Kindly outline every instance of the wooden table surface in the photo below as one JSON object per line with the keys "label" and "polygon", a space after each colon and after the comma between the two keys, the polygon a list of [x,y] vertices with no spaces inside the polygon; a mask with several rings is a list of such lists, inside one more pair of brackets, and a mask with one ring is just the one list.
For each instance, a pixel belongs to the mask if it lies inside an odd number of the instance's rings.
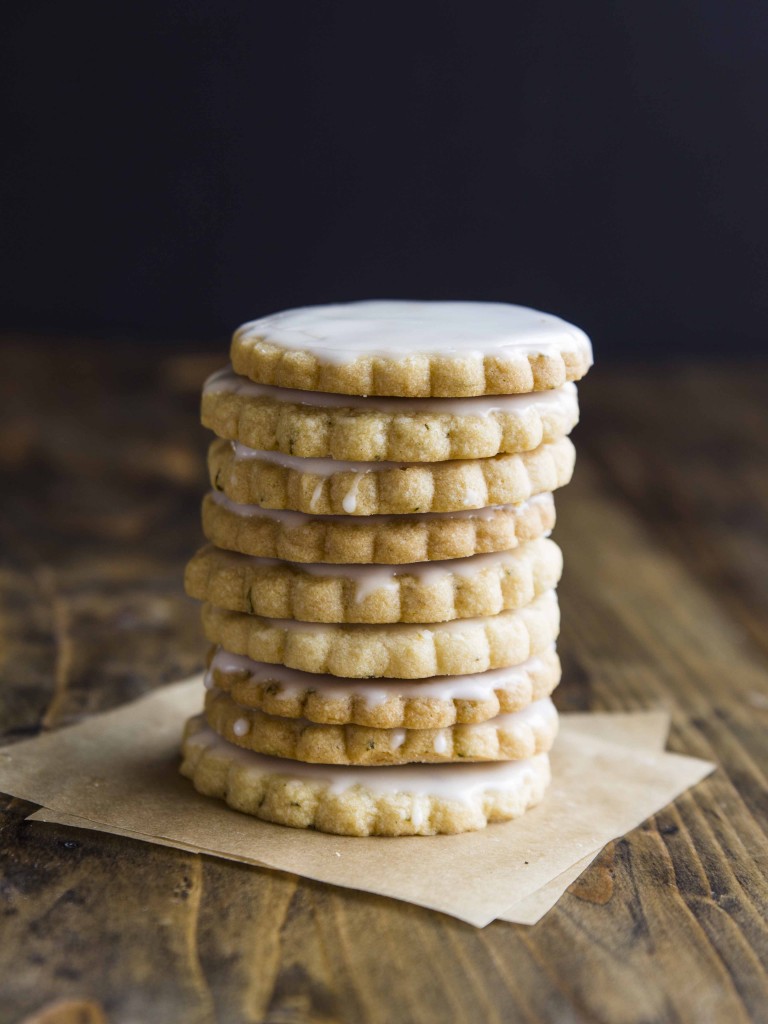
{"label": "wooden table surface", "polygon": [[[556,538],[565,551],[566,571],[561,588],[564,679],[556,700],[563,710],[665,708],[672,714],[671,749],[714,760],[722,767],[708,780],[608,849],[533,929],[496,922],[482,931],[425,909],[276,873],[92,832],[22,821],[32,806],[2,796],[0,1021],[161,1022],[510,1022],[739,1022],[768,1020],[768,842],[766,838],[768,745],[768,366],[596,368],[581,390],[583,421],[575,435],[579,456],[574,483],[559,495]],[[195,605],[182,594],[182,564],[200,541],[198,510],[204,483],[205,432],[197,424],[198,393],[203,378],[224,356],[191,355],[163,348],[76,344],[48,339],[7,339],[3,350],[2,415],[2,739],[7,742],[70,723],[200,669],[204,650]]]}

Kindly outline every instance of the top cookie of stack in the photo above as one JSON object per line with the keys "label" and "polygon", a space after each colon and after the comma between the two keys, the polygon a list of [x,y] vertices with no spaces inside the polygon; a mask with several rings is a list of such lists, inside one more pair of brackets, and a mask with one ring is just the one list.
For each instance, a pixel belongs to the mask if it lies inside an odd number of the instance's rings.
{"label": "top cookie of stack", "polygon": [[[187,592],[204,601],[205,634],[218,648],[210,669],[205,726],[196,725],[185,744],[185,771],[201,789],[270,820],[354,834],[425,834],[466,829],[514,816],[541,798],[548,777],[547,752],[556,732],[556,715],[548,697],[560,677],[554,645],[559,624],[555,592],[561,568],[560,549],[546,537],[554,524],[552,491],[570,481],[575,453],[568,436],[579,417],[575,383],[591,366],[591,345],[583,331],[555,317],[519,306],[485,303],[375,301],[292,310],[243,325],[232,339],[231,365],[205,383],[202,420],[217,436],[208,453],[212,492],[203,503],[203,526],[211,545],[194,556],[187,570]],[[332,766],[341,774],[289,803],[263,799],[263,778],[294,778],[288,758]],[[517,762],[520,769],[507,786],[474,774],[469,798],[459,775],[454,798],[442,766],[470,761]],[[404,796],[402,776],[346,775],[351,766],[403,765],[421,763]],[[287,760],[276,763],[248,762],[249,778],[243,782],[230,744]]]}
{"label": "top cookie of stack", "polygon": [[506,303],[368,301],[290,310],[244,324],[235,332],[231,355],[235,371],[259,383],[283,387],[362,396],[449,397],[519,394],[555,388],[582,378],[592,364],[591,344],[584,331],[552,315]]}

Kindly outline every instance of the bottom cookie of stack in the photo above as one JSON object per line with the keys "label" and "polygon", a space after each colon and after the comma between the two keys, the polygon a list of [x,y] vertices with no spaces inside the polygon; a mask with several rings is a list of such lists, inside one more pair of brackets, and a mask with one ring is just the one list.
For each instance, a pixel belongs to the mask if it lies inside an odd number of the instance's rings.
{"label": "bottom cookie of stack", "polygon": [[412,764],[381,767],[353,767],[306,763],[267,756],[238,748],[216,734],[199,715],[189,719],[184,733],[182,772],[202,794],[222,799],[232,808],[269,822],[349,836],[394,836],[452,834],[481,829],[489,823],[514,819],[542,800],[550,778],[548,754],[542,752],[524,760],[438,764]]}

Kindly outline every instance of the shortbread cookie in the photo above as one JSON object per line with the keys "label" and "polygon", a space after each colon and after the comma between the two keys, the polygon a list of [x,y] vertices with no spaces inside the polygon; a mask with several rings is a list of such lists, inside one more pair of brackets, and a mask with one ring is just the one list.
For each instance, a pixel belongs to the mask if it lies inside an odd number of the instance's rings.
{"label": "shortbread cookie", "polygon": [[562,553],[553,541],[542,538],[508,552],[476,555],[463,559],[384,566],[339,565],[320,563],[296,563],[242,555],[208,546],[198,551],[187,566],[185,582],[188,595],[228,610],[269,617],[328,623],[428,623],[488,615],[523,606],[558,583],[562,569]]}
{"label": "shortbread cookie", "polygon": [[334,458],[338,460],[424,462],[492,457],[498,454],[525,452],[569,434],[578,421],[577,385],[570,383],[553,390],[521,395],[459,399],[364,398],[278,388],[254,383],[226,368],[208,379],[202,393],[202,422],[220,437],[239,442],[251,448],[284,453],[305,458]]}
{"label": "shortbread cookie", "polygon": [[412,682],[396,679],[358,680],[308,673],[278,665],[270,665],[232,654],[221,648],[212,648],[205,677],[206,688],[220,690],[230,694],[239,705],[286,718],[303,718],[319,724],[352,724],[382,729],[440,729],[459,724],[473,724],[519,710],[551,694],[560,680],[561,670],[558,657],[553,647],[519,665],[468,675],[436,677]]}
{"label": "shortbread cookie", "polygon": [[436,729],[378,729],[350,724],[340,725],[314,724],[306,720],[273,716],[257,710],[242,708],[224,692],[210,691],[206,694],[204,717],[211,728],[229,742],[254,752],[311,763],[346,765],[391,765],[413,763],[443,763],[455,761],[521,760],[550,750],[557,732],[557,713],[550,699],[545,698],[518,712],[502,715],[483,723]]}
{"label": "shortbread cookie", "polygon": [[529,452],[483,459],[425,463],[380,463],[346,462],[330,459],[303,459],[285,454],[253,450],[238,443],[216,439],[209,448],[208,467],[212,486],[236,503],[258,505],[265,508],[294,510],[316,515],[347,515],[406,514],[456,511],[523,502],[539,493],[552,491],[570,482],[575,462],[575,450],[570,440],[565,437]]}
{"label": "shortbread cookie", "polygon": [[451,397],[523,393],[554,388],[582,377],[592,364],[591,343],[583,330],[552,315],[525,307],[501,303],[449,302],[368,301],[289,310],[241,325],[234,336],[230,354],[235,371],[259,383],[297,389],[364,396]]}
{"label": "shortbread cookie", "polygon": [[207,639],[233,653],[245,655],[255,660],[282,664],[305,671],[354,678],[391,677],[409,679],[474,673],[519,664],[550,647],[556,638],[559,626],[559,612],[555,591],[548,591],[524,608],[492,616],[457,620],[428,626],[405,624],[371,626],[310,624],[288,619],[270,619],[223,610],[205,603],[202,618]]}
{"label": "shortbread cookie", "polygon": [[555,506],[551,493],[536,495],[524,503],[453,513],[430,513],[408,516],[316,516],[297,512],[273,510],[233,503],[218,491],[204,497],[202,512],[203,531],[207,539],[218,547],[255,556],[278,558],[304,563],[399,564],[467,557],[475,554],[508,550],[550,532],[555,524]]}
{"label": "shortbread cookie", "polygon": [[231,808],[273,823],[349,836],[390,836],[452,834],[481,829],[488,823],[515,819],[542,800],[550,779],[548,754],[543,754],[521,761],[355,768],[306,764],[264,756],[240,749],[217,736],[198,715],[188,721],[185,730],[181,771],[202,795],[223,799]]}

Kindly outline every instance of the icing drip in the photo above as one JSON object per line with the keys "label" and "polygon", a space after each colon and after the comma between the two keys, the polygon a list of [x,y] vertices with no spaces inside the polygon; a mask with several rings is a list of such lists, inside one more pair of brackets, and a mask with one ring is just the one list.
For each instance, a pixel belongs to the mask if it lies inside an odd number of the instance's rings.
{"label": "icing drip", "polygon": [[353,515],[357,510],[358,489],[363,476],[383,469],[408,467],[407,463],[380,462],[374,463],[346,462],[329,458],[313,459],[288,455],[283,453],[251,449],[238,442],[231,442],[234,457],[236,462],[255,459],[293,471],[314,475],[320,478],[314,488],[309,507],[314,510],[321,498],[325,481],[336,473],[352,472],[354,475],[342,500],[342,506],[346,514]]}
{"label": "icing drip", "polygon": [[449,745],[448,734],[444,731],[439,731],[435,737],[433,745],[435,753],[442,755],[447,753]]}
{"label": "icing drip", "polygon": [[323,485],[324,481],[320,480],[315,486],[310,502],[310,508],[314,511],[322,496]]}
{"label": "icing drip", "polygon": [[350,472],[362,475],[384,469],[402,469],[415,464],[385,461],[369,462],[346,461],[329,458],[306,458],[279,452],[252,449],[238,442],[231,442],[235,461],[257,460],[299,472],[327,478],[337,473]]}
{"label": "icing drip", "polygon": [[414,797],[411,812],[411,820],[416,831],[425,823],[427,816],[425,812],[424,801]]}
{"label": "icing drip", "polygon": [[350,487],[342,501],[342,507],[346,513],[351,515],[355,513],[357,509],[358,488],[364,474],[356,474]]}
{"label": "icing drip", "polygon": [[388,731],[390,738],[390,746],[392,751],[395,751],[401,748],[405,742],[407,735],[406,729],[398,728],[389,730]]}

